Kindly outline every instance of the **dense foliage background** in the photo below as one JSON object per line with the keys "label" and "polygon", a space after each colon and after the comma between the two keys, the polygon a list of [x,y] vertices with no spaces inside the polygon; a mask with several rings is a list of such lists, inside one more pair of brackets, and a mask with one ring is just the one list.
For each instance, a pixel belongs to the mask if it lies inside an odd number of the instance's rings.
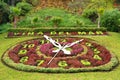
{"label": "dense foliage background", "polygon": [[[49,0],[0,0],[0,28],[1,32],[4,28],[3,27],[3,23],[5,26],[7,22],[6,30],[8,28],[8,24],[9,24],[15,28],[20,27],[33,27],[31,28],[40,27],[79,27],[87,27],[91,26],[100,28],[101,27],[105,27],[110,31],[114,31],[118,32],[120,27],[119,28],[120,22],[120,17],[118,16],[120,12],[118,3],[117,3],[118,9],[115,9],[116,7],[116,3],[114,3],[114,0],[92,0],[70,0],[63,1],[61,0],[57,1]],[[115,1],[117,2],[119,1]]]}

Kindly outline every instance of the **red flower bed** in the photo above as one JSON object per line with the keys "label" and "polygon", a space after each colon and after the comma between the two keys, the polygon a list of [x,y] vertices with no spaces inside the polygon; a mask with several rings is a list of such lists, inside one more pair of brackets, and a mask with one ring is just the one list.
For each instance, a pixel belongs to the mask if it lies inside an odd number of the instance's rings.
{"label": "red flower bed", "polygon": [[71,36],[78,35],[107,35],[109,34],[105,31],[88,31],[74,32],[70,31],[72,32],[65,32],[67,31],[63,32],[54,32],[56,31],[50,32],[25,32],[19,31],[21,32],[8,32],[8,35],[6,36],[11,37],[25,36],[41,36],[45,35],[56,36],[66,36],[64,35],[68,36],[73,35]]}
{"label": "red flower bed", "polygon": [[9,51],[8,55],[13,61],[17,63],[17,61],[18,63],[20,59],[19,56],[15,53],[13,52],[15,51]]}
{"label": "red flower bed", "polygon": [[[82,52],[83,50],[84,49],[80,46],[82,45],[76,44],[72,46],[68,49],[71,49],[71,55],[65,55],[63,51],[60,51],[56,57],[61,57],[72,56],[76,56],[77,54]],[[40,48],[40,51],[47,56],[54,56],[55,54],[56,53],[52,52],[54,50],[55,46],[54,46],[50,43],[45,43],[47,44],[42,44]],[[62,44],[66,44],[68,43],[65,42],[61,43],[62,46]]]}
{"label": "red flower bed", "polygon": [[[65,55],[63,51],[60,51],[50,63],[49,62],[56,53],[55,53],[52,51],[58,49],[50,43],[46,41],[44,40],[46,39],[39,39],[29,40],[21,43],[17,45],[13,48],[11,48],[8,52],[8,56],[16,63],[22,63],[26,65],[30,65],[35,66],[49,68],[56,68],[61,67],[66,69],[73,68],[91,67],[94,67],[106,64],[107,63],[111,60],[111,55],[109,51],[104,47],[96,43],[95,43],[88,39],[87,40],[85,37],[83,41],[72,46],[68,48],[65,49],[68,50],[72,53],[69,55]],[[68,38],[64,39],[62,38],[58,38],[60,39],[56,39],[61,42],[60,43],[61,45],[71,43],[75,41],[80,40],[80,38]]]}

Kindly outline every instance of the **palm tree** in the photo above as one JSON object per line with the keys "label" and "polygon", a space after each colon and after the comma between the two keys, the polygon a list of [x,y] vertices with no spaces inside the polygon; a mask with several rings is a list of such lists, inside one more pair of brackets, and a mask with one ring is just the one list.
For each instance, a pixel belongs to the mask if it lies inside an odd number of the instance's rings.
{"label": "palm tree", "polygon": [[22,10],[17,7],[10,7],[10,14],[11,12],[10,16],[12,17],[9,18],[13,18],[14,22],[14,28],[18,27],[17,26],[16,24],[18,20],[19,15],[20,16],[21,11]]}

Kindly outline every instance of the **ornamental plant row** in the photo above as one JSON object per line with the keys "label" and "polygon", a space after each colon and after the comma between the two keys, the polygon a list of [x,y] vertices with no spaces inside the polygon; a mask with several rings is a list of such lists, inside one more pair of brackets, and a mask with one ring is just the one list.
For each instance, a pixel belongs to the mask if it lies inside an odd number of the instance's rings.
{"label": "ornamental plant row", "polygon": [[106,29],[101,27],[102,28],[90,28],[92,27],[89,28],[85,27],[81,28],[77,27],[71,27],[73,28],[69,27],[71,28],[67,27],[63,27],[55,28],[51,28],[47,27],[49,28],[43,27],[45,28],[15,28],[17,29],[12,28],[8,30],[8,37],[12,37],[23,36],[39,36],[44,35],[59,36],[65,36],[80,35],[107,35],[108,34]]}
{"label": "ornamental plant row", "polygon": [[25,36],[41,36],[45,35],[54,36],[69,36],[82,35],[108,35],[108,33],[107,32],[99,31],[87,31],[89,32],[84,31],[72,32],[64,32],[60,31],[58,32],[54,31],[48,32],[43,32],[39,31],[41,32],[8,32],[8,37],[12,37]]}

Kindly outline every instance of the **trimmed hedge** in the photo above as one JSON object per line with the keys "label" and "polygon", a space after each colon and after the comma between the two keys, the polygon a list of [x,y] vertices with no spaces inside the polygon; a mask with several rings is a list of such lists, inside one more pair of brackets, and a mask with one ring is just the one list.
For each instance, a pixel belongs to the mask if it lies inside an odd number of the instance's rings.
{"label": "trimmed hedge", "polygon": [[12,27],[12,25],[8,23],[6,24],[1,24],[0,27],[0,34],[8,31],[8,29]]}
{"label": "trimmed hedge", "polygon": [[74,31],[83,31],[87,32],[92,31],[105,31],[106,33],[107,29],[103,27],[99,28],[91,27],[80,27],[82,28],[78,27],[71,27],[73,28],[69,27],[66,27],[62,28],[64,27],[52,28],[46,27],[42,27],[40,28],[11,28],[7,31],[10,32],[38,32],[43,31],[41,32],[46,32],[57,31],[55,32],[60,31],[65,31],[69,32]]}

